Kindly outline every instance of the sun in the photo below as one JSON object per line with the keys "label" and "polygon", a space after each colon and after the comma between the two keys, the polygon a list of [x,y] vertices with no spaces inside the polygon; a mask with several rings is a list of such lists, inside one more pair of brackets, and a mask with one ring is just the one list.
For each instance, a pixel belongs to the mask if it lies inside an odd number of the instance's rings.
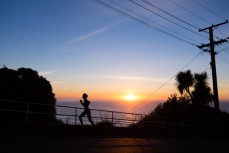
{"label": "sun", "polygon": [[136,96],[132,94],[128,94],[127,96],[124,96],[124,100],[125,99],[129,101],[133,101],[137,99],[137,96]]}

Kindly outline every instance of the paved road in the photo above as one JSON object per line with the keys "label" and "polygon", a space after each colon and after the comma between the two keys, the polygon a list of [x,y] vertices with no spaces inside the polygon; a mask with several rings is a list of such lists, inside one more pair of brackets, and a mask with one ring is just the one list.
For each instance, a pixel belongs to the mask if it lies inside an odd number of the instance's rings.
{"label": "paved road", "polygon": [[229,139],[221,138],[193,138],[189,139],[181,138],[85,138],[73,136],[12,136],[14,135],[8,136],[0,136],[0,152],[3,153],[229,153]]}

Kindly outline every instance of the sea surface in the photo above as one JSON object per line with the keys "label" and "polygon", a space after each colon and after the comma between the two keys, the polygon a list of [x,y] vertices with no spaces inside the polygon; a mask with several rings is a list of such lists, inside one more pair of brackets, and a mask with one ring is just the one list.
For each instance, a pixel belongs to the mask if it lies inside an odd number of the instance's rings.
{"label": "sea surface", "polygon": [[[98,120],[112,120],[112,118],[124,119],[128,118],[135,119],[140,119],[142,115],[134,115],[137,114],[148,114],[154,110],[155,108],[159,103],[160,102],[154,102],[150,103],[148,102],[142,103],[130,102],[126,102],[102,101],[91,101],[90,107],[92,115],[93,118],[94,116],[94,120],[97,120],[96,122],[100,122]],[[83,109],[79,99],[66,99],[62,100],[58,100],[56,109],[58,114],[60,114],[56,116],[66,123],[73,124],[80,124],[79,121],[78,116],[82,113]],[[133,114],[125,114],[127,113],[135,113]],[[85,120],[87,120],[86,117]]]}
{"label": "sea surface", "polygon": [[[126,113],[145,114],[148,114],[154,110],[158,104],[163,103],[161,102],[147,102],[137,103],[133,102],[133,103],[129,102],[123,103],[125,102],[104,101],[91,101],[90,108],[91,109],[96,109],[91,111],[95,121],[98,122],[102,119],[107,120],[112,120],[112,118],[117,118],[124,119],[122,118],[140,119],[141,116],[137,115],[125,114]],[[63,99],[57,101],[57,108],[56,106],[57,112],[57,117],[59,118],[66,123],[73,124],[80,124],[79,121],[78,117],[81,113],[83,110],[83,108],[79,101],[79,99]],[[224,102],[220,102],[220,108],[221,110],[229,113],[229,101],[222,101]],[[90,124],[87,122],[86,120],[86,124]],[[119,113],[121,112],[126,112],[124,113]],[[83,119],[87,120],[86,118]],[[99,110],[101,111],[96,111]]]}
{"label": "sea surface", "polygon": [[[104,101],[91,101],[90,105],[90,109],[95,109],[111,111],[127,112],[138,113],[143,113],[143,114],[151,112],[159,103],[160,102],[146,103],[142,104],[136,103],[132,103],[130,102],[126,103],[122,102]],[[82,108],[82,106],[79,101],[80,100],[59,100],[61,101],[57,101],[57,105],[61,105],[73,107],[78,107]]]}
{"label": "sea surface", "polygon": [[225,112],[228,112],[229,114],[229,101],[223,101],[219,103],[220,109],[221,110]]}

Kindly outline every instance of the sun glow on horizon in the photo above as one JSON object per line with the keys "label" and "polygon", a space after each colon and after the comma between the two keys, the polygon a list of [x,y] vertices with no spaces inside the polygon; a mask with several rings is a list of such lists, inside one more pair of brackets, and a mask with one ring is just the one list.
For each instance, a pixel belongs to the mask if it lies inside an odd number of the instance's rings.
{"label": "sun glow on horizon", "polygon": [[128,95],[124,96],[124,99],[129,101],[133,101],[137,99],[138,97],[130,93]]}

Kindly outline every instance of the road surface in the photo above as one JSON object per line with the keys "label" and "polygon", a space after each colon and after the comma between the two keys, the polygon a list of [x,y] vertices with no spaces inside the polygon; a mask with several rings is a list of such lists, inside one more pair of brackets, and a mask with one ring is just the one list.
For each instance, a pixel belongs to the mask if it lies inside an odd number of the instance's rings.
{"label": "road surface", "polygon": [[7,135],[0,135],[0,152],[3,153],[229,153],[229,138],[104,138],[94,137],[90,138],[74,136],[39,136]]}

